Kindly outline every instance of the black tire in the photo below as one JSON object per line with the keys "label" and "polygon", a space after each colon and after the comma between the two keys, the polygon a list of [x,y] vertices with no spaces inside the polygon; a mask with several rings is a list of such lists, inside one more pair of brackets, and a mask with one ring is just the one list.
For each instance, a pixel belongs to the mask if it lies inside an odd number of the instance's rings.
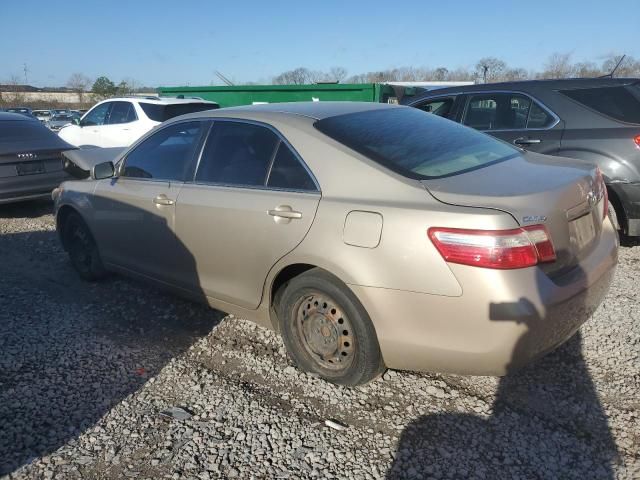
{"label": "black tire", "polygon": [[74,268],[83,279],[89,281],[96,281],[106,276],[107,272],[101,260],[97,246],[90,231],[82,218],[76,213],[70,213],[64,224],[63,233],[64,244],[72,264]]}
{"label": "black tire", "polygon": [[368,314],[350,289],[341,281],[329,273],[318,268],[314,268],[303,273],[286,284],[276,307],[278,314],[281,334],[290,355],[301,370],[316,373],[326,380],[336,384],[352,386],[367,383],[381,374],[385,368],[375,330]]}

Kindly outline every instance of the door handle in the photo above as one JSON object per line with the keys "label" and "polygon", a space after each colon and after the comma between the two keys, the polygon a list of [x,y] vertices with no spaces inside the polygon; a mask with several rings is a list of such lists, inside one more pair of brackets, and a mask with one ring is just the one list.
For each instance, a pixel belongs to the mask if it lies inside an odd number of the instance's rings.
{"label": "door handle", "polygon": [[163,194],[157,196],[153,199],[153,203],[160,206],[168,206],[172,205],[176,202],[175,201],[167,197]]}
{"label": "door handle", "polygon": [[267,213],[271,216],[278,218],[289,219],[298,219],[302,218],[302,213],[297,211],[293,211],[291,207],[287,205],[281,205],[272,210],[268,210]]}
{"label": "door handle", "polygon": [[513,143],[517,145],[525,145],[540,144],[542,140],[538,139],[532,139],[521,137],[514,140]]}

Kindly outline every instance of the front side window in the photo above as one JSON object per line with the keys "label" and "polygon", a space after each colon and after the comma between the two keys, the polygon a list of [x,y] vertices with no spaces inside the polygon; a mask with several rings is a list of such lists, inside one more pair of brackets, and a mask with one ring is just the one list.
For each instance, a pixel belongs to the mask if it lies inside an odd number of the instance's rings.
{"label": "front side window", "polygon": [[196,182],[244,186],[264,186],[269,168],[279,139],[277,135],[269,129],[261,126],[246,123],[221,121],[215,122],[203,153],[196,175]]}
{"label": "front side window", "polygon": [[165,180],[185,181],[191,169],[195,152],[207,122],[189,122],[179,123],[163,128],[152,135],[130,152],[125,159],[124,168],[122,176],[126,177]]}
{"label": "front side window", "polygon": [[454,175],[474,170],[516,157],[520,154],[518,150],[487,135],[433,115],[427,115],[414,108],[401,107],[380,109],[335,116],[318,121],[313,125],[321,132],[370,159],[404,176],[417,179],[437,178]]}
{"label": "front side window", "polygon": [[267,184],[268,187],[290,190],[317,190],[316,186],[310,175],[289,147],[284,142],[280,142],[279,146],[272,165]]}
{"label": "front side window", "polygon": [[440,98],[427,101],[416,106],[417,108],[426,112],[431,113],[445,118],[449,118],[452,112],[452,108],[454,103],[454,98]]}
{"label": "front side window", "polygon": [[82,126],[97,126],[104,125],[106,120],[107,114],[112,102],[106,102],[95,107],[83,118],[81,122]]}
{"label": "front side window", "polygon": [[588,88],[569,90],[562,90],[561,93],[578,102],[598,112],[614,119],[629,123],[636,123],[640,124],[640,87],[638,83],[629,86]]}
{"label": "front side window", "polygon": [[137,120],[137,118],[133,104],[131,102],[117,101],[113,103],[108,116],[108,124],[120,124],[129,123],[133,121]]}
{"label": "front side window", "polygon": [[468,105],[463,122],[466,125],[479,130],[489,130],[522,129],[526,128],[527,120],[531,103],[530,99],[522,95],[505,93],[490,93],[470,96]]}

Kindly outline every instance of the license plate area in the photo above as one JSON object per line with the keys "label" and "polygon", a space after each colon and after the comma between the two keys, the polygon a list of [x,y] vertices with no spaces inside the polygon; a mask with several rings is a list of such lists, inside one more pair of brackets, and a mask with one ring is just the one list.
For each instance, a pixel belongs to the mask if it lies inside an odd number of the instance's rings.
{"label": "license plate area", "polygon": [[574,251],[578,252],[588,247],[595,239],[597,234],[594,220],[594,216],[590,211],[589,213],[570,222],[569,226],[571,238],[571,242],[574,247]]}
{"label": "license plate area", "polygon": [[30,175],[44,173],[45,169],[44,162],[37,161],[39,162],[29,162],[16,164],[16,171],[19,176],[26,175]]}

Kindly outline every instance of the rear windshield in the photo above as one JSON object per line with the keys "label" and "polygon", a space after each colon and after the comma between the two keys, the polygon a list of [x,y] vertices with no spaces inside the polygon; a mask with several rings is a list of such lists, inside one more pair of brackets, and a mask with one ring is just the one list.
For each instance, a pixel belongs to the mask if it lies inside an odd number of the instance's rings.
{"label": "rear windshield", "polygon": [[470,171],[513,158],[519,155],[519,151],[505,143],[472,129],[414,108],[403,108],[383,109],[349,114],[326,118],[315,123],[316,128],[330,137],[369,158],[394,171],[410,178],[423,179],[446,177]]}
{"label": "rear windshield", "polygon": [[146,103],[141,102],[140,105],[145,113],[152,121],[163,122],[171,118],[185,114],[208,110],[217,109],[218,105],[210,103],[184,103],[167,105]]}
{"label": "rear windshield", "polygon": [[19,121],[10,120],[6,121],[0,121],[0,155],[22,152],[27,151],[69,149],[73,147],[66,143],[57,135],[49,130],[40,122],[36,120],[29,120]]}
{"label": "rear windshield", "polygon": [[614,119],[629,123],[640,123],[640,86],[636,84],[628,86],[606,87],[566,90],[560,92],[578,102],[598,112]]}

